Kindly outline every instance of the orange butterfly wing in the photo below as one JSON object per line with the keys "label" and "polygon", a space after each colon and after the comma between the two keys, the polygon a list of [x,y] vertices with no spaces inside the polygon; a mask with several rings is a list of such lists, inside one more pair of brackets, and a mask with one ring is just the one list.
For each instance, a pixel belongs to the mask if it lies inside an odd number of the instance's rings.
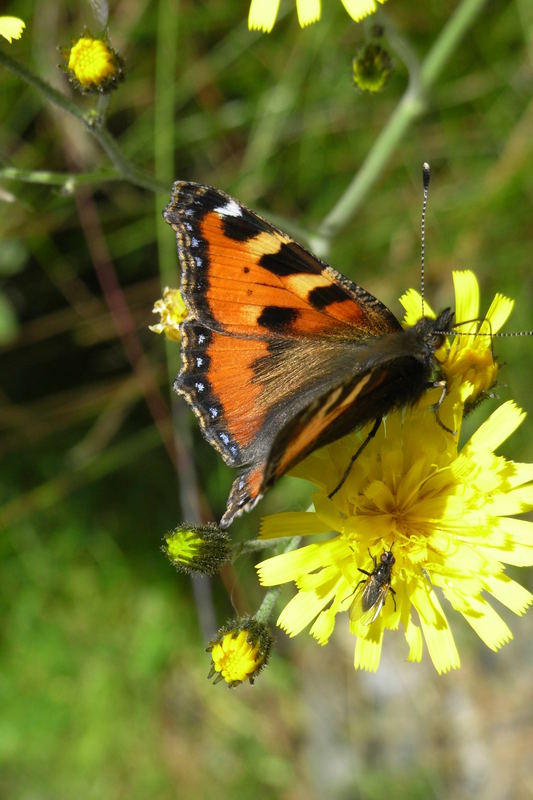
{"label": "orange butterfly wing", "polygon": [[[177,182],[164,215],[176,232],[182,275],[181,291],[190,315],[183,325],[182,369],[175,383],[176,390],[184,396],[196,414],[206,438],[231,466],[249,466],[235,481],[221,525],[228,526],[235,515],[252,508],[268,486],[313,449],[376,416],[370,392],[385,376],[379,365],[388,359],[379,352],[379,344],[403,331],[393,314],[377,299],[306,251],[289,237],[220,191],[196,184]],[[371,342],[378,344],[373,363]]]}

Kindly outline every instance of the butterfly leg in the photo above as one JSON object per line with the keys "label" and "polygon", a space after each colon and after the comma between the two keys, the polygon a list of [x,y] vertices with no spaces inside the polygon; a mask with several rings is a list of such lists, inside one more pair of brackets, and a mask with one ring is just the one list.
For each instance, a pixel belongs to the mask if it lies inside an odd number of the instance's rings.
{"label": "butterfly leg", "polygon": [[453,430],[447,426],[443,423],[440,417],[439,411],[442,404],[448,392],[447,389],[447,383],[444,379],[430,384],[430,388],[441,388],[442,390],[441,395],[439,399],[433,406],[434,411],[437,423],[446,431],[451,434],[455,436],[457,431]]}
{"label": "butterfly leg", "polygon": [[347,478],[353,465],[361,453],[369,443],[375,436],[382,422],[382,418],[381,416],[376,419],[372,428],[365,439],[352,457],[341,479],[333,491],[329,493],[328,498],[330,499],[340,490]]}
{"label": "butterfly leg", "polygon": [[396,612],[397,608],[396,602],[395,598],[396,592],[392,587],[389,587],[389,590],[392,596],[393,601],[394,605],[394,609]]}

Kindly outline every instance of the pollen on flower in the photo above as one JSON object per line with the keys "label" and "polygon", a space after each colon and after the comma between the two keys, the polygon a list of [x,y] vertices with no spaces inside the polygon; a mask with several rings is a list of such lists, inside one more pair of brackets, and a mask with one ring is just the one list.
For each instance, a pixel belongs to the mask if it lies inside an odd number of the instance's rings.
{"label": "pollen on flower", "polygon": [[123,77],[122,62],[119,56],[105,40],[84,36],[77,41],[65,55],[67,73],[72,83],[82,92],[97,92],[104,93],[114,89]]}
{"label": "pollen on flower", "polygon": [[255,678],[267,662],[272,643],[272,638],[267,626],[251,618],[244,618],[243,620],[230,622],[220,629],[217,640],[210,643],[208,649],[211,653],[212,663],[209,678],[216,675],[215,683],[223,680],[231,687],[235,686],[248,679],[252,684]]}
{"label": "pollen on flower", "polygon": [[187,310],[179,290],[166,287],[163,293],[163,298],[158,299],[155,303],[151,313],[160,314],[160,321],[154,325],[148,327],[152,332],[160,334],[164,333],[167,338],[174,341],[180,341],[180,325],[187,315]]}

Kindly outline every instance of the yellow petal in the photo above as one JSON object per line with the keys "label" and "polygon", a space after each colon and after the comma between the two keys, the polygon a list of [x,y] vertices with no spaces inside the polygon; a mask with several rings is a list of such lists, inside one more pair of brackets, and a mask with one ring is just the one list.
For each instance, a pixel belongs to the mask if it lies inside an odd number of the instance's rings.
{"label": "yellow petal", "polygon": [[[420,293],[413,289],[409,289],[401,296],[399,301],[406,312],[403,321],[403,325],[409,327],[413,326],[422,316],[422,299]],[[424,315],[431,318],[437,317],[431,306],[424,300]]]}
{"label": "yellow petal", "polygon": [[278,618],[277,623],[289,636],[294,637],[304,629],[322,610],[332,598],[333,592],[320,599],[314,592],[298,592],[285,607]]}
{"label": "yellow petal", "polygon": [[376,672],[379,665],[381,655],[383,639],[383,628],[376,625],[369,626],[369,636],[357,636],[354,653],[354,668],[372,672]]}
{"label": "yellow petal", "polygon": [[283,512],[266,517],[261,520],[260,533],[260,538],[265,539],[287,537],[304,536],[327,532],[331,529],[323,520],[314,513],[304,512]]}
{"label": "yellow petal", "polygon": [[526,414],[512,401],[507,401],[500,406],[475,432],[467,444],[465,449],[467,454],[473,450],[484,450],[493,451],[513,433],[519,426],[525,418]]}
{"label": "yellow petal", "polygon": [[501,294],[497,293],[494,298],[485,316],[490,322],[491,333],[496,333],[507,321],[514,307],[514,301]]}
{"label": "yellow petal", "polygon": [[533,601],[533,596],[529,591],[506,575],[503,573],[488,577],[483,581],[486,586],[488,591],[500,602],[516,614],[521,616]]}
{"label": "yellow petal", "polygon": [[503,620],[491,606],[483,598],[468,597],[468,607],[460,610],[466,620],[471,626],[476,633],[487,646],[494,651],[499,650],[502,646],[513,638],[512,632]]}
{"label": "yellow petal", "polygon": [[335,621],[335,615],[330,608],[320,613],[310,629],[310,633],[318,642],[322,646],[326,644],[330,637],[334,629]]}
{"label": "yellow petal", "polygon": [[[455,318],[457,322],[477,320],[479,316],[479,285],[476,277],[472,271],[468,270],[456,270],[452,272],[455,294]],[[460,325],[459,332],[465,332],[476,329],[476,323],[473,321],[472,326],[464,325]]]}
{"label": "yellow petal", "polygon": [[[343,5],[348,13],[354,21],[358,22],[367,16],[375,12],[377,7],[375,0],[342,0]],[[384,2],[384,0],[379,0],[379,2]]]}
{"label": "yellow petal", "polygon": [[25,22],[19,18],[11,16],[0,16],[0,36],[4,37],[10,44],[13,39],[20,39],[23,31],[26,26]]}
{"label": "yellow petal", "polygon": [[270,32],[274,25],[279,9],[279,0],[252,0],[249,11],[248,24],[249,30],[260,30],[264,32]]}
{"label": "yellow petal", "polygon": [[453,668],[459,668],[460,660],[452,633],[439,601],[435,592],[425,585],[419,584],[413,591],[411,595],[412,602],[418,613],[429,654],[436,669],[439,674],[447,672]]}
{"label": "yellow petal", "polygon": [[316,21],[320,18],[321,10],[321,5],[320,0],[297,0],[297,11],[299,24],[302,28]]}
{"label": "yellow petal", "polygon": [[405,637],[409,647],[408,661],[413,662],[420,662],[422,657],[423,649],[423,639],[421,629],[412,619],[411,615],[409,615],[408,623],[405,629]]}

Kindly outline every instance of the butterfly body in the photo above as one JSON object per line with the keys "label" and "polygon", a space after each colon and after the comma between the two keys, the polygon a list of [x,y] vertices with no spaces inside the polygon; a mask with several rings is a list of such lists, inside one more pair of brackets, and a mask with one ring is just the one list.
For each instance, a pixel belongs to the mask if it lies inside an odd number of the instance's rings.
{"label": "butterfly body", "polygon": [[237,514],[250,509],[276,480],[316,448],[327,444],[369,421],[383,416],[390,410],[417,401],[438,370],[435,355],[452,323],[453,314],[447,309],[436,319],[423,318],[414,326],[404,330],[393,314],[377,299],[305,250],[288,236],[222,192],[196,183],[176,182],[164,217],[176,232],[182,275],[181,292],[189,313],[182,326],[182,369],[173,386],[184,396],[198,418],[205,438],[219,451],[227,465],[246,468],[233,484],[221,525],[226,528]]}

